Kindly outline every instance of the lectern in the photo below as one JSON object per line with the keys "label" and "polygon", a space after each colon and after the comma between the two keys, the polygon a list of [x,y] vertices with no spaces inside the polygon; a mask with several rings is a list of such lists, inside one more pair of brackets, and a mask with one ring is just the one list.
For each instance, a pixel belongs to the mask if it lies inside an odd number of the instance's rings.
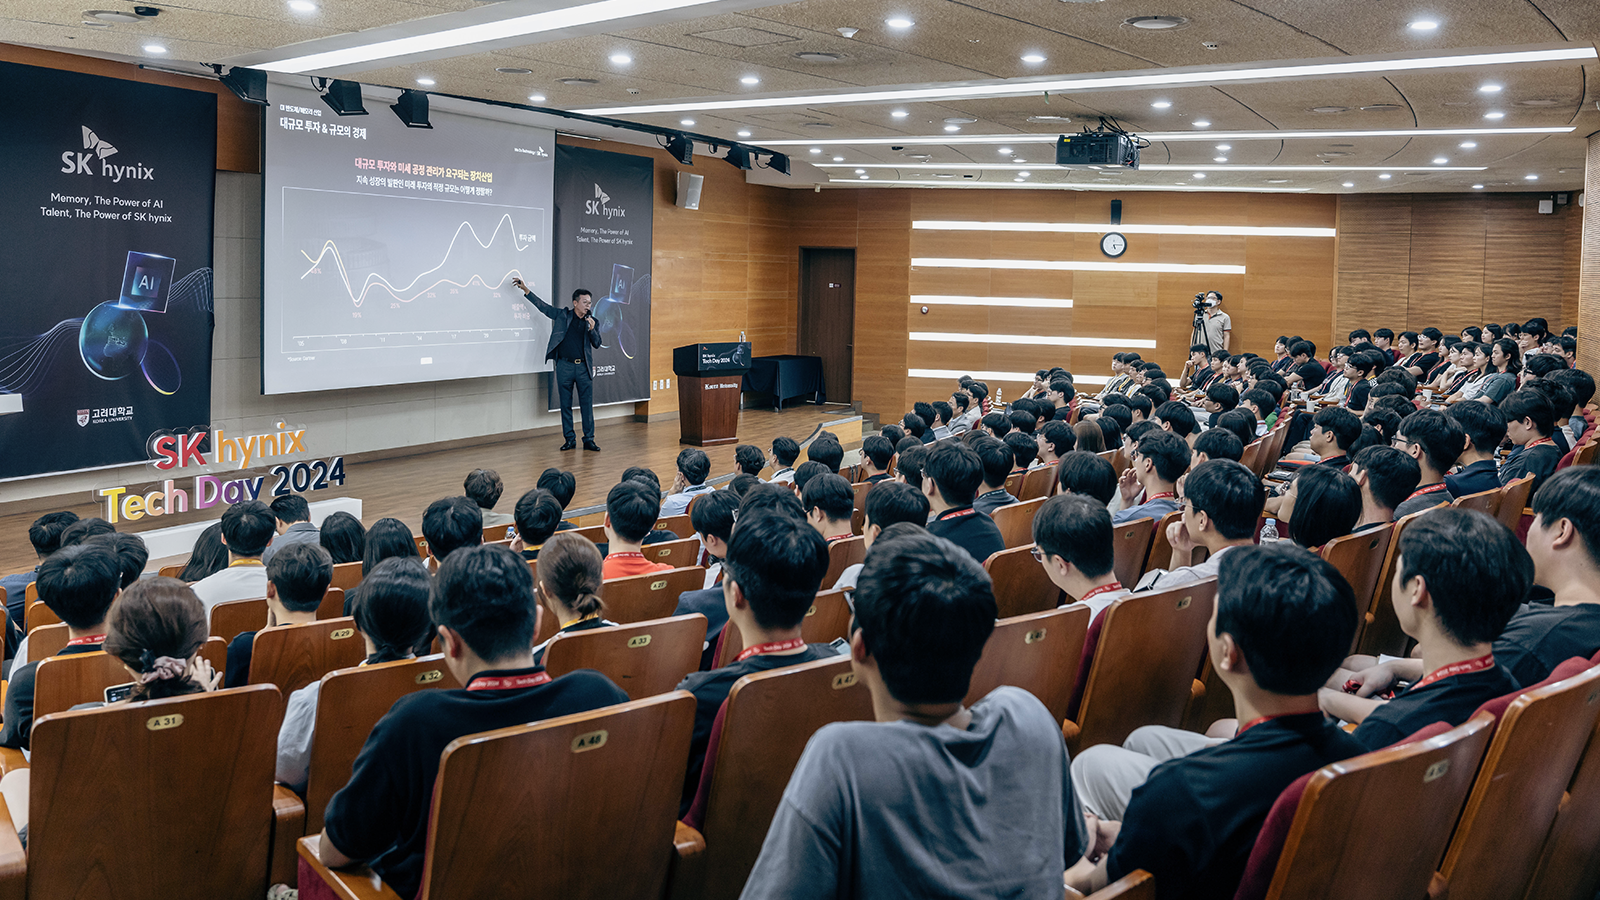
{"label": "lectern", "polygon": [[673,349],[673,371],[678,380],[680,407],[681,443],[703,446],[735,442],[740,404],[742,377],[750,369],[751,347],[748,342],[694,344]]}

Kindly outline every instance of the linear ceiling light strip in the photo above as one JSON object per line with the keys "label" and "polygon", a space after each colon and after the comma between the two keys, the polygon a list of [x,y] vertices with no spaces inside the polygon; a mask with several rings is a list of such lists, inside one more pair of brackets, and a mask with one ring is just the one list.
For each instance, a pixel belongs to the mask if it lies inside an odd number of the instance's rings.
{"label": "linear ceiling light strip", "polygon": [[1064,271],[1083,271],[1143,273],[1245,274],[1246,267],[1241,265],[1120,262],[1039,260],[914,257],[911,261],[912,267]]}
{"label": "linear ceiling light strip", "polygon": [[1283,192],[1290,193],[1309,192],[1311,187],[1295,187],[1291,188],[1240,186],[1198,186],[1186,182],[1172,185],[1069,182],[1033,182],[1013,181],[1009,182],[966,180],[920,180],[886,179],[867,180],[843,178],[829,178],[828,185],[838,187],[879,187],[904,185],[946,188],[1055,190],[1095,190],[1119,192],[1137,191],[1198,192]]}
{"label": "linear ceiling light strip", "polygon": [[1228,226],[1224,225],[1158,225],[1025,222],[994,222],[935,220],[914,220],[912,226],[913,230],[947,231],[1034,232],[1096,234],[1103,233],[1226,236],[1331,237],[1336,237],[1336,228],[1323,227]]}
{"label": "linear ceiling light strip", "polygon": [[1108,338],[1065,336],[1019,335],[971,333],[911,332],[908,339],[915,341],[970,343],[999,343],[1019,345],[1081,347],[1109,347],[1151,349],[1156,347],[1155,339]]}
{"label": "linear ceiling light strip", "polygon": [[915,304],[971,306],[1046,309],[1069,309],[1073,307],[1073,300],[1068,299],[1007,297],[993,297],[954,295],[911,295],[910,302]]}
{"label": "linear ceiling light strip", "polygon": [[[1296,131],[1210,132],[1206,131],[1141,133],[1140,136],[1155,143],[1193,141],[1247,141],[1321,140],[1338,138],[1529,135],[1564,134],[1574,132],[1575,126],[1551,127],[1464,128],[1448,129],[1398,129],[1367,131]],[[1058,138],[1058,132],[976,135],[896,135],[885,137],[811,139],[790,139],[763,141],[766,146],[923,145],[1053,144]]]}
{"label": "linear ceiling light strip", "polygon": [[[1031,383],[1035,373],[1029,372],[909,368],[907,377],[953,380],[966,376],[982,381],[1016,382]],[[1076,385],[1105,385],[1111,376],[1095,375],[1074,375],[1073,380]]]}
{"label": "linear ceiling light strip", "polygon": [[[1137,171],[1282,172],[1338,172],[1361,171],[1394,172],[1408,168],[1400,165],[1376,166],[1343,166],[1335,164],[1313,165],[1234,165],[1198,163],[1189,165],[1175,164],[1142,164]],[[811,163],[819,169],[869,169],[965,171],[1051,171],[1055,168],[1049,163],[1036,164],[1020,163],[930,163]],[[1444,172],[1470,172],[1485,171],[1487,166],[1465,166],[1421,165],[1411,171]],[[1130,170],[1117,166],[1104,166],[1093,171],[1122,173]]]}

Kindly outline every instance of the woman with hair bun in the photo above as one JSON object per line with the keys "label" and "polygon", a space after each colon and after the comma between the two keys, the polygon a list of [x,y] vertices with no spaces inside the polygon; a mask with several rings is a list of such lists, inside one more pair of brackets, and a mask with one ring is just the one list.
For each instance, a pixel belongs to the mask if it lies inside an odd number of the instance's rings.
{"label": "woman with hair bun", "polygon": [[[536,594],[546,613],[555,616],[560,624],[558,634],[616,625],[602,616],[604,606],[600,595],[603,582],[602,569],[603,561],[598,549],[592,541],[576,533],[565,532],[556,534],[541,547],[537,569]],[[540,666],[549,640],[534,648],[534,662]]]}

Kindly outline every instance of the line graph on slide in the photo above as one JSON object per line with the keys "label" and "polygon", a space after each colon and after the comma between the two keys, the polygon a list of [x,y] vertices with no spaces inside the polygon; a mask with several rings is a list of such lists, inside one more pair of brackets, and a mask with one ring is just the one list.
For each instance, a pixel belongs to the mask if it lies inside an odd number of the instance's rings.
{"label": "line graph on slide", "polygon": [[288,303],[282,322],[281,347],[284,352],[352,350],[525,342],[534,330],[533,310],[510,285],[513,278],[522,277],[539,289],[532,273],[542,270],[549,253],[547,209],[468,201],[285,187],[279,259],[268,261]]}

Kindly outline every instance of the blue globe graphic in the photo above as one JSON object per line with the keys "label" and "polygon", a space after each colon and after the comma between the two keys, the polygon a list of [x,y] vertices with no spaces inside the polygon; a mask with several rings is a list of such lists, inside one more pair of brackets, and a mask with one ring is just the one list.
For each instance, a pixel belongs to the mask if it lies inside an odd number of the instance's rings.
{"label": "blue globe graphic", "polygon": [[96,306],[84,319],[79,336],[80,354],[87,368],[98,377],[108,380],[118,380],[138,370],[145,356],[148,343],[148,330],[145,322],[138,312],[107,302]]}

